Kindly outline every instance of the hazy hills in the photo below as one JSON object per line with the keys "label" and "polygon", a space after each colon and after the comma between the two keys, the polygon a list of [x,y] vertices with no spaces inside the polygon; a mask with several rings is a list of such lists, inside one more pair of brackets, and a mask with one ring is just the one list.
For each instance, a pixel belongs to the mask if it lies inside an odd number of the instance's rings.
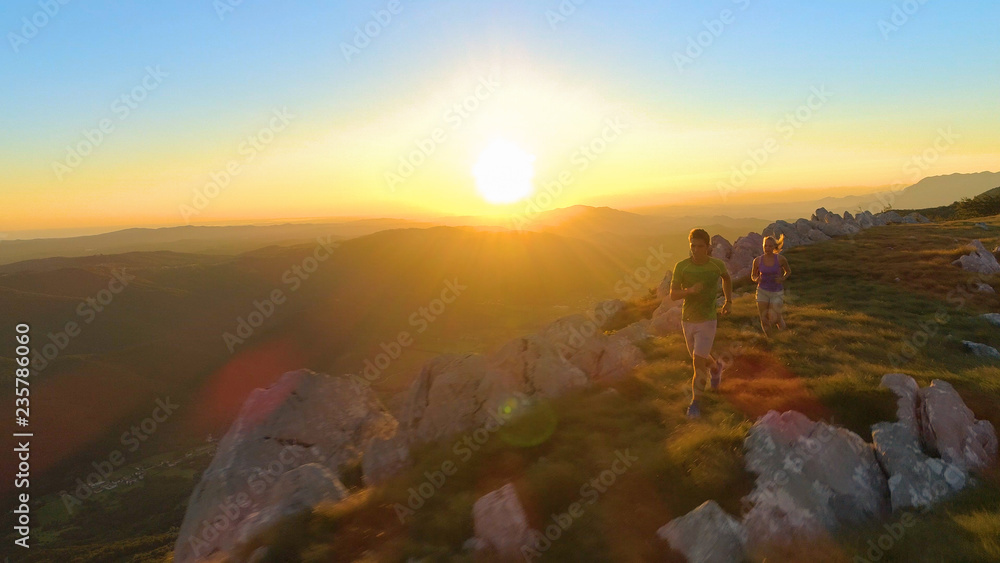
{"label": "hazy hills", "polygon": [[[202,440],[207,433],[224,431],[251,389],[270,384],[277,373],[304,366],[339,373],[358,372],[403,330],[411,333],[414,342],[375,383],[391,404],[392,394],[406,386],[408,370],[436,353],[479,350],[608,296],[626,297],[624,281],[639,267],[650,264],[648,247],[629,247],[613,241],[601,244],[549,233],[483,232],[463,227],[387,230],[325,247],[319,243],[262,249],[231,257],[161,252],[39,260],[6,265],[0,273],[0,308],[7,318],[30,321],[37,348],[61,349],[36,377],[33,427],[51,438],[35,467],[58,484],[72,466],[88,463],[116,446],[122,430],[148,416],[154,400],[168,396],[182,407],[156,438],[157,447]],[[240,321],[263,309],[273,312],[230,352],[224,333],[239,334]],[[430,308],[449,282],[467,288],[441,312]],[[675,260],[673,256],[656,261],[647,283],[662,276]],[[120,293],[108,293],[115,273],[131,278]],[[13,324],[0,325],[0,338],[13,339]],[[277,289],[283,294],[283,303],[265,303]],[[71,335],[66,323],[75,323],[79,334]],[[110,302],[90,302],[103,294]],[[10,400],[10,385],[0,395]]]}

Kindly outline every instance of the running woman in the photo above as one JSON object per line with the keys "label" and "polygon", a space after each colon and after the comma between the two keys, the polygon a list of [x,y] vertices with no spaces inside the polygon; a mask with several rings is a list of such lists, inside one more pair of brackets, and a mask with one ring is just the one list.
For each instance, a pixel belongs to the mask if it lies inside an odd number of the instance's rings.
{"label": "running woman", "polygon": [[771,236],[765,237],[763,241],[764,254],[754,259],[750,278],[758,284],[756,296],[762,330],[767,337],[771,336],[769,329],[777,328],[782,331],[787,327],[782,315],[784,289],[783,282],[789,276],[791,272],[787,259],[780,255],[784,240],[784,235],[776,239]]}

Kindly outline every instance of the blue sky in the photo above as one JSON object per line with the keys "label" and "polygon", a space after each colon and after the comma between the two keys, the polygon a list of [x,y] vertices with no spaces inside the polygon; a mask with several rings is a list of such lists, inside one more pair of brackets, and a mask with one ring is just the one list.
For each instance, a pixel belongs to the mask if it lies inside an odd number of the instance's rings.
{"label": "blue sky", "polygon": [[[295,130],[282,139],[281,151],[292,152],[317,143],[324,134],[353,130],[393,112],[443,97],[442,84],[496,70],[553,81],[547,88],[584,92],[607,107],[627,107],[653,139],[653,128],[738,131],[747,146],[763,136],[784,113],[802,103],[812,86],[825,85],[837,94],[803,141],[816,150],[859,151],[859,163],[888,162],[925,147],[939,127],[951,126],[963,132],[962,142],[936,172],[972,171],[1000,153],[997,138],[1000,92],[1000,4],[994,2],[788,1],[607,2],[402,0],[392,22],[348,63],[341,49],[388,1],[272,3],[247,0],[220,14],[214,1],[158,2],[7,1],[0,8],[0,25],[6,36],[0,67],[6,87],[0,90],[0,149],[10,180],[0,190],[0,206],[18,212],[15,230],[46,222],[24,219],[31,208],[65,200],[76,205],[54,214],[64,221],[80,215],[92,224],[123,219],[142,183],[171,209],[213,166],[207,157],[257,129],[262,118],[275,107],[295,108]],[[161,68],[168,77],[70,178],[55,182],[51,166],[109,111],[109,103],[139,84],[149,66]],[[381,204],[403,208],[420,198],[390,202],[378,189],[359,197],[363,187],[337,185],[322,203],[346,202],[332,212],[371,214]],[[286,176],[296,183],[379,177],[376,173],[355,171],[332,150],[326,168],[299,179],[291,169]],[[681,72],[674,58],[728,9],[733,21]],[[667,167],[662,173],[629,179],[628,191],[651,193],[679,189],[664,178],[702,172]],[[258,194],[242,206],[219,203],[217,219],[266,212],[265,195]],[[59,7],[35,36],[22,41],[24,18],[42,21],[45,4]],[[803,172],[781,175],[778,163],[759,187],[789,187]],[[286,205],[280,209],[290,215],[314,212],[316,189],[304,189],[302,206]],[[890,22],[895,9],[914,9],[903,25],[885,35],[878,22]],[[820,168],[810,186],[865,183],[850,175],[819,180]],[[896,169],[883,171],[873,164],[870,186],[891,182]],[[728,162],[739,162],[739,150],[703,172],[724,177]],[[171,223],[171,212],[143,209],[143,221]],[[574,12],[553,26],[551,14],[572,4]],[[176,167],[193,170],[185,178],[167,178]],[[90,194],[90,207],[81,211],[80,200]],[[633,167],[649,171],[655,163],[644,162]],[[381,141],[365,139],[373,152]],[[579,196],[600,192],[592,185]],[[135,169],[151,170],[148,180]]]}

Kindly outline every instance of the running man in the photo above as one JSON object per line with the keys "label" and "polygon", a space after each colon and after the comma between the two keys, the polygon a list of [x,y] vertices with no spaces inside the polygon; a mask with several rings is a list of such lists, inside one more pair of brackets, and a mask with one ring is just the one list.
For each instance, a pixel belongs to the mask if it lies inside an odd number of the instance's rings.
{"label": "running man", "polygon": [[705,387],[710,384],[712,389],[717,389],[721,381],[722,364],[716,361],[711,354],[717,327],[716,298],[720,278],[722,282],[725,301],[721,311],[723,315],[730,313],[732,301],[732,281],[724,262],[709,255],[710,236],[704,229],[694,229],[689,233],[690,258],[678,262],[673,269],[669,297],[674,301],[683,300],[682,315],[682,327],[688,350],[691,355],[694,373],[692,381],[692,400],[686,413],[689,418],[698,418],[700,414],[699,400]]}

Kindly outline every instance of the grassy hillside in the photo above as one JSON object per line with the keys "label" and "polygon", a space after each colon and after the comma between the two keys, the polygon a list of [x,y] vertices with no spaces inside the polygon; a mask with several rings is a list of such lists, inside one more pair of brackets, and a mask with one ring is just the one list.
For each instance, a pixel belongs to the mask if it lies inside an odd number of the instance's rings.
{"label": "grassy hillside", "polygon": [[[976,315],[1000,309],[1000,296],[971,291],[975,277],[951,265],[969,239],[982,237],[983,231],[957,223],[898,225],[872,229],[857,236],[794,249],[786,253],[794,272],[788,283],[788,331],[769,342],[760,337],[750,287],[738,289],[733,315],[721,321],[716,349],[738,352],[718,394],[708,399],[702,421],[688,422],[682,415],[689,396],[690,373],[681,334],[652,340],[644,349],[650,363],[631,377],[612,385],[616,393],[597,387],[539,405],[528,419],[497,434],[404,523],[393,510],[447,460],[457,461],[450,442],[419,451],[418,465],[383,488],[364,491],[348,501],[287,522],[263,538],[276,547],[273,561],[402,561],[412,557],[440,560],[472,561],[461,545],[473,535],[471,509],[477,497],[508,482],[515,483],[533,526],[541,529],[580,498],[580,487],[609,467],[617,452],[627,450],[639,459],[545,552],[542,561],[677,561],[654,536],[657,528],[711,498],[733,513],[741,513],[740,498],[752,488],[751,476],[743,470],[742,442],[753,419],[771,409],[793,409],[846,426],[870,441],[870,424],[895,418],[895,396],[877,386],[882,374],[900,371],[914,376],[922,386],[937,377],[951,382],[974,411],[1000,429],[1000,365],[966,355],[958,341],[966,338],[1000,347],[1000,334]],[[995,471],[982,479],[980,485],[916,518],[916,525],[885,554],[884,561],[997,561],[1000,557],[1000,473]],[[848,530],[783,560],[851,561],[885,530],[878,526]],[[652,313],[654,298],[635,299],[620,324]],[[1000,289],[1000,276],[985,280]],[[986,220],[1000,230],[1000,217]]]}
{"label": "grassy hillside", "polygon": [[[100,495],[109,512],[173,514],[173,521],[148,519],[127,528],[132,535],[109,534],[110,528],[88,524],[105,522],[104,513],[81,512],[68,521],[57,493],[76,488],[75,478],[84,477],[114,449],[124,450],[120,435],[151,415],[157,399],[169,398],[181,407],[136,451],[126,451],[126,466],[135,467],[160,454],[182,456],[210,434],[223,434],[251,389],[269,385],[283,372],[304,367],[332,373],[356,372],[402,330],[412,333],[414,342],[375,385],[387,403],[408,384],[415,368],[427,358],[444,352],[482,350],[614,294],[619,281],[645,263],[649,248],[614,242],[598,244],[552,234],[478,232],[470,229],[435,228],[386,231],[339,244],[325,260],[313,262],[318,244],[264,248],[235,257],[192,255],[164,252],[40,260],[4,266],[0,274],[0,307],[6,318],[30,322],[37,349],[50,343],[49,333],[60,339],[68,321],[77,323],[81,330],[32,382],[32,428],[47,444],[33,453],[32,497],[46,503],[41,537],[47,546],[99,546],[125,538],[157,537],[180,523],[184,502],[209,459],[195,461],[182,487],[169,480],[161,487],[177,493],[173,508],[148,503],[153,496],[120,489]],[[231,331],[277,288],[287,300],[231,354],[222,335]],[[123,271],[136,278],[97,313],[79,315],[80,304],[107,291],[114,272]],[[466,286],[456,301],[425,324],[412,316],[442,294],[446,280]],[[13,323],[0,325],[0,340],[13,341]],[[160,477],[151,474],[138,488],[161,488]],[[11,384],[0,387],[0,400],[12,402]],[[13,372],[11,358],[0,358],[5,378]],[[658,280],[669,265],[665,264],[652,274]],[[3,481],[0,492],[8,492],[11,481]]]}
{"label": "grassy hillside", "polygon": [[975,196],[961,199],[945,206],[914,210],[899,210],[898,212],[905,215],[913,211],[919,212],[931,219],[937,221],[959,219],[969,219],[1000,214],[1000,186]]}

